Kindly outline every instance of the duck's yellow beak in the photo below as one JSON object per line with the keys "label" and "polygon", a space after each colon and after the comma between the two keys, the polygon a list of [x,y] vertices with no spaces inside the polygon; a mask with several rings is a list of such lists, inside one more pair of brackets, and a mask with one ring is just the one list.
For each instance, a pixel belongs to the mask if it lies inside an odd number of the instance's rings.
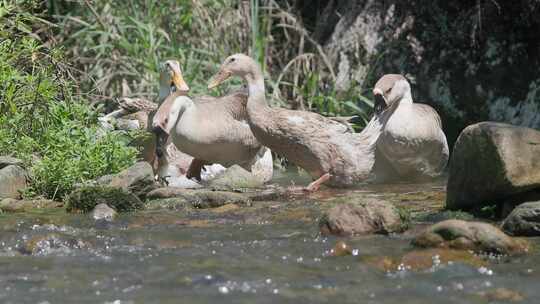
{"label": "duck's yellow beak", "polygon": [[175,72],[172,77],[172,82],[179,92],[180,91],[186,92],[190,90],[189,86],[188,86],[180,73],[177,73]]}
{"label": "duck's yellow beak", "polygon": [[226,80],[231,77],[232,73],[222,68],[218,73],[213,76],[208,85],[208,89],[212,89],[218,86]]}

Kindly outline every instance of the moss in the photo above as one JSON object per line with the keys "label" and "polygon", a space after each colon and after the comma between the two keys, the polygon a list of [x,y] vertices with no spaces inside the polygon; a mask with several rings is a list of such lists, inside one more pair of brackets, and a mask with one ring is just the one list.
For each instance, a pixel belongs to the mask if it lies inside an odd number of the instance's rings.
{"label": "moss", "polygon": [[439,222],[450,219],[470,220],[474,220],[474,216],[471,214],[467,212],[461,211],[457,211],[445,210],[445,211],[434,213],[425,214],[418,218],[419,221],[426,222],[435,222],[433,223]]}
{"label": "moss", "polygon": [[404,207],[394,206],[396,209],[399,215],[401,222],[401,231],[404,231],[408,229],[410,225],[411,221],[411,212],[405,208]]}
{"label": "moss", "polygon": [[101,203],[105,203],[118,212],[128,212],[144,208],[144,205],[138,197],[131,193],[119,188],[98,186],[86,186],[75,190],[66,198],[66,210],[69,212],[88,212],[94,209],[95,206]]}

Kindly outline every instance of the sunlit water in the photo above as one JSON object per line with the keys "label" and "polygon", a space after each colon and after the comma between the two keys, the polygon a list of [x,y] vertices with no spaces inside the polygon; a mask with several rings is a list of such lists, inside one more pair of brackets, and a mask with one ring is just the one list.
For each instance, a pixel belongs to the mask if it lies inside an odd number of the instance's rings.
{"label": "sunlit water", "polygon": [[[398,256],[412,250],[410,243],[411,234],[343,238],[354,250],[354,255],[339,257],[330,256],[329,251],[339,238],[319,236],[316,220],[269,220],[265,215],[236,213],[201,211],[188,214],[168,210],[150,211],[122,215],[112,223],[97,223],[87,215],[70,215],[59,210],[32,214],[0,214],[0,303],[325,303],[331,299],[334,303],[487,303],[489,299],[481,294],[503,286],[523,296],[521,303],[538,303],[540,276],[540,255],[536,252],[520,257],[487,259],[487,267],[471,266],[460,262],[438,263],[435,257],[432,267],[420,270],[413,270],[402,267],[386,270],[365,261],[365,257]],[[378,186],[365,189],[375,195],[383,191],[388,194],[408,192],[412,190],[440,188],[440,184]],[[261,203],[269,205],[267,210],[288,202]]]}

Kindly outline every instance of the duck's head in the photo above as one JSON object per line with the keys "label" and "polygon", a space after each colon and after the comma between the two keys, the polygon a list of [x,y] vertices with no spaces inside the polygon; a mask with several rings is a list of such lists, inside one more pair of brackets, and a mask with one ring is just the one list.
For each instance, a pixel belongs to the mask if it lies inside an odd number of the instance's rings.
{"label": "duck's head", "polygon": [[169,92],[177,92],[175,91],[184,92],[189,92],[189,87],[186,83],[183,77],[179,62],[175,60],[168,60],[160,64],[160,83],[161,89],[165,89]]}
{"label": "duck's head", "polygon": [[249,77],[254,75],[258,68],[258,66],[254,60],[248,56],[243,54],[235,54],[226,58],[221,65],[219,70],[212,78],[208,86],[209,90],[216,87],[228,79],[232,76],[236,76],[244,78]]}
{"label": "duck's head", "polygon": [[375,85],[373,92],[374,97],[375,101],[375,112],[378,114],[382,113],[385,110],[398,102],[404,98],[410,96],[411,92],[410,84],[404,76],[399,74],[386,74],[379,79]]}

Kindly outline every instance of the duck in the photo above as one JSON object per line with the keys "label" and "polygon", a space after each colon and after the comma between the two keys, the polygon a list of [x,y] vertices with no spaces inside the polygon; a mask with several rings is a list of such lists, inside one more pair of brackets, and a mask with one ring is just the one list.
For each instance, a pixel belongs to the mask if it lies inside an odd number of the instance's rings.
{"label": "duck", "polygon": [[[161,148],[168,137],[176,148],[194,158],[187,172],[187,177],[201,180],[201,172],[206,165],[217,164],[228,167],[236,164],[249,171],[255,176],[265,182],[269,181],[273,174],[272,152],[258,142],[247,123],[247,93],[242,89],[220,97],[202,96],[191,99],[187,94],[189,89],[183,78],[179,62],[175,60],[167,60],[164,65],[161,78],[162,84],[172,85],[168,95],[160,105],[152,119],[152,128],[159,138],[157,146]],[[160,91],[160,96],[164,96],[165,88]]]}
{"label": "duck", "polygon": [[410,181],[431,179],[442,174],[447,164],[449,157],[449,150],[446,137],[443,131],[441,119],[437,112],[430,105],[413,102],[410,83],[402,74],[385,74],[377,81],[373,89],[375,114],[384,122],[377,144],[376,155],[377,163],[373,178],[380,181]]}
{"label": "duck", "polygon": [[241,77],[247,82],[248,90],[247,106],[247,121],[256,139],[276,153],[285,157],[290,161],[308,172],[314,180],[308,186],[302,189],[310,192],[318,190],[323,184],[334,187],[349,187],[368,180],[374,167],[376,144],[384,123],[377,116],[372,119],[361,133],[353,133],[348,127],[341,123],[312,112],[293,110],[269,106],[265,97],[265,87],[264,78],[259,64],[249,56],[242,54],[235,54],[226,58],[208,84],[209,89],[214,88],[233,76]]}

